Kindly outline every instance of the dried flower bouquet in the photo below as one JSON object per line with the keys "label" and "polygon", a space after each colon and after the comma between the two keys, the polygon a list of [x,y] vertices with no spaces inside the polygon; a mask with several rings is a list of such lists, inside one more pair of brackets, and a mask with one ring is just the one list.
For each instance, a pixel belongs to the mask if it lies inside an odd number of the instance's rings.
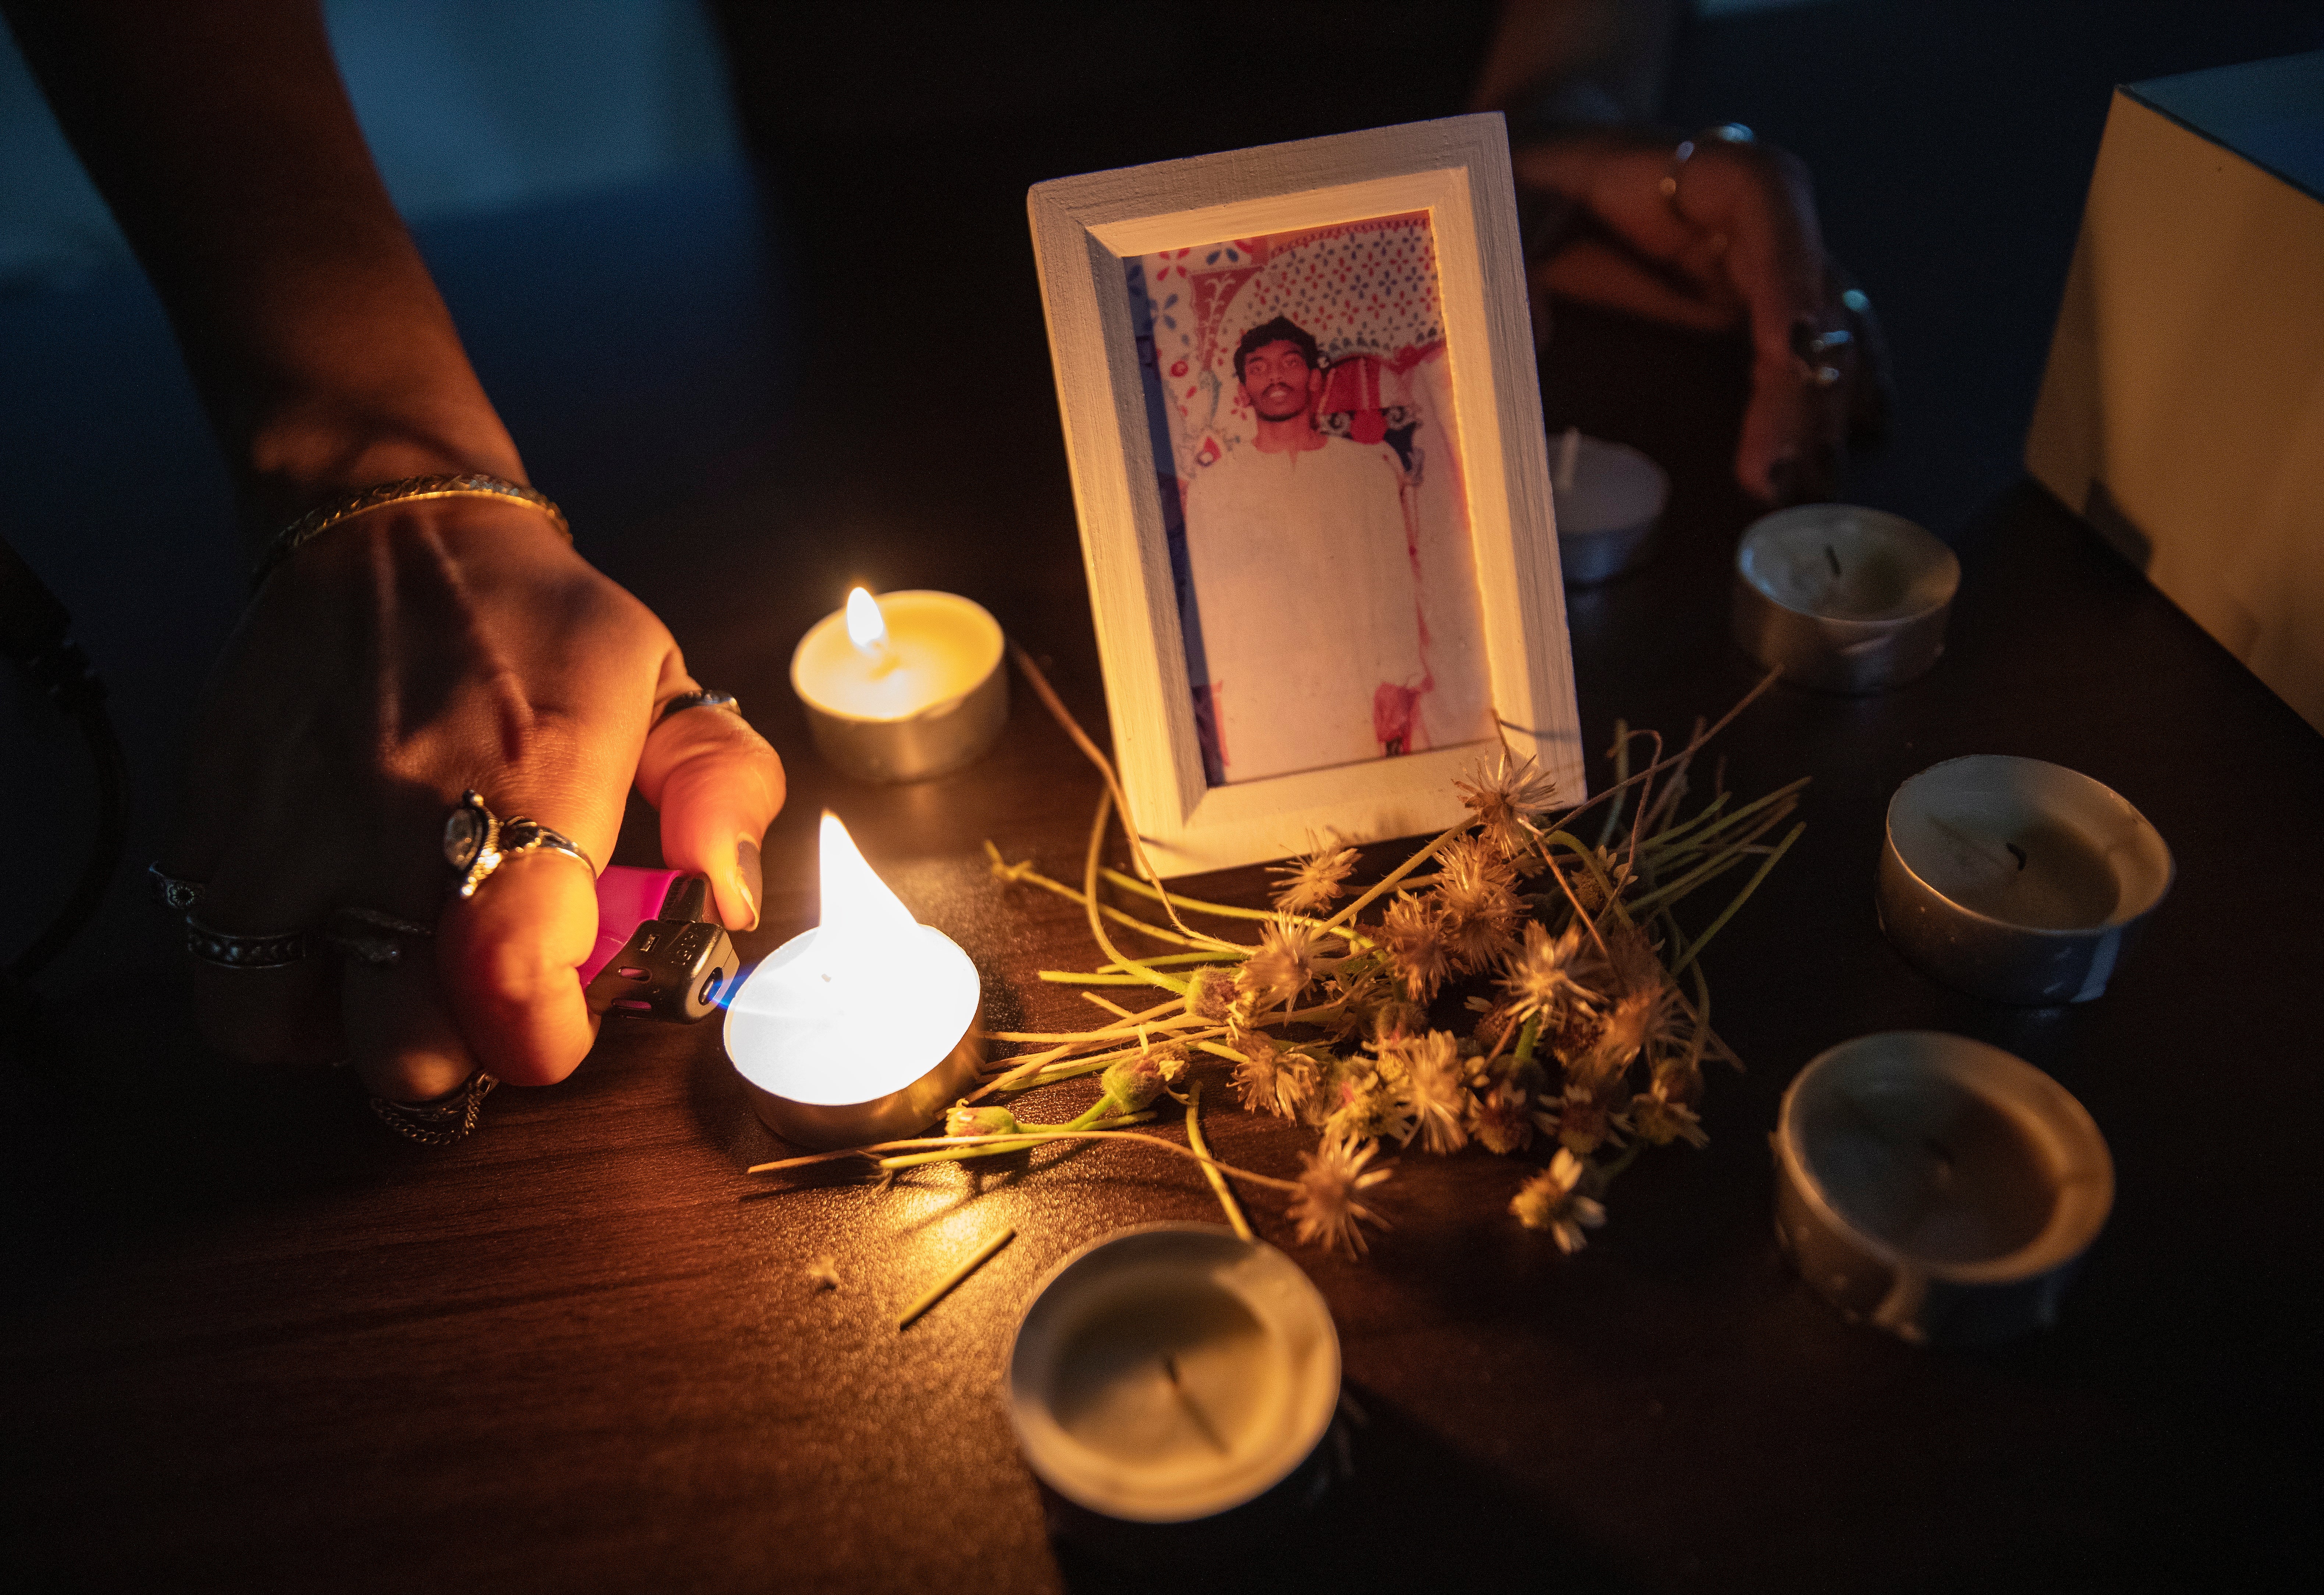
{"label": "dried flower bouquet", "polygon": [[[1341,907],[1360,855],[1329,839],[1281,867],[1271,911],[1203,901],[1166,890],[1123,825],[1139,877],[1102,866],[1103,844],[1120,794],[1111,766],[1020,650],[1017,657],[1037,693],[1105,778],[1078,888],[986,848],[1000,880],[1056,893],[1082,906],[1103,961],[1089,971],[1042,970],[1041,980],[1077,986],[1111,1021],[1080,1032],[990,1032],[991,1039],[1026,1046],[947,1116],[946,1134],[859,1149],[886,1170],[990,1156],[1053,1140],[1129,1137],[1200,1161],[1239,1232],[1249,1232],[1226,1176],[1287,1193],[1299,1240],[1360,1254],[1364,1224],[1385,1223],[1366,1197],[1390,1172],[1378,1157],[1388,1143],[1444,1156],[1473,1143],[1501,1157],[1552,1148],[1551,1159],[1518,1182],[1510,1211],[1572,1253],[1603,1219],[1606,1187],[1648,1147],[1706,1144],[1699,1112],[1706,1058],[1739,1062],[1710,1028],[1710,992],[1699,956],[1802,834],[1791,818],[1804,780],[1739,804],[1715,780],[1708,800],[1683,813],[1695,755],[1775,678],[1665,756],[1659,734],[1616,726],[1613,779],[1597,798],[1552,821],[1550,787],[1528,761],[1481,761],[1455,784],[1470,815]],[[1304,1122],[1320,1138],[1296,1180],[1284,1180],[1217,1164],[1200,1138],[1198,1070],[1226,1073],[1245,1110]],[[1068,1124],[1026,1124],[989,1099],[1095,1073],[1102,1094]],[[1748,864],[1742,885],[1700,932],[1689,936],[1673,911],[1693,892]],[[1127,1129],[1179,1082],[1186,1083],[1188,1145]],[[1143,988],[1164,1000],[1136,1010],[1102,994],[1108,987]],[[1583,840],[1576,821],[1601,806],[1595,838]],[[1118,931],[1170,951],[1124,951]],[[1255,942],[1222,934],[1233,925],[1257,927]],[[770,1171],[856,1152],[761,1166]],[[1655,756],[1632,770],[1639,742]]]}

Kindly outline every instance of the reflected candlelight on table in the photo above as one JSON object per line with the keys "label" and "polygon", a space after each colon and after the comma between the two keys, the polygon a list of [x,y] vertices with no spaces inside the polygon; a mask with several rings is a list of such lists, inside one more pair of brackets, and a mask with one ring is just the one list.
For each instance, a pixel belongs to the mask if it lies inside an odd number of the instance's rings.
{"label": "reflected candlelight on table", "polygon": [[728,1009],[725,1046],[763,1123],[795,1144],[816,1148],[848,1148],[908,1134],[931,1123],[976,1077],[982,1053],[974,1031],[982,983],[968,956],[941,931],[918,924],[869,865],[835,815],[825,813],[820,834],[820,925],[788,941],[750,973]]}
{"label": "reflected candlelight on table", "polygon": [[851,590],[845,605],[812,627],[795,650],[790,673],[818,749],[837,770],[859,779],[884,782],[917,781],[950,771],[979,758],[996,739],[1008,714],[1003,633],[990,613],[966,597],[930,591],[894,591],[878,597],[861,585]]}

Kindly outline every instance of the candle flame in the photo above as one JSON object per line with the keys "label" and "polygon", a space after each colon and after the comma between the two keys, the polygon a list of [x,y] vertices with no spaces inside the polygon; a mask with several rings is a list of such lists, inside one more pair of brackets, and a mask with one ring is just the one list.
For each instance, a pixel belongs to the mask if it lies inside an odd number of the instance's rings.
{"label": "candle flame", "polygon": [[918,929],[914,917],[872,869],[836,816],[826,810],[822,816],[820,835],[820,927],[816,947],[826,978],[835,980],[844,975],[873,975],[883,959],[896,955],[899,940]]}
{"label": "candle flame", "polygon": [[888,636],[883,616],[876,600],[867,588],[857,586],[851,590],[846,604],[846,627],[851,640],[857,648],[868,653],[878,653],[885,650]]}

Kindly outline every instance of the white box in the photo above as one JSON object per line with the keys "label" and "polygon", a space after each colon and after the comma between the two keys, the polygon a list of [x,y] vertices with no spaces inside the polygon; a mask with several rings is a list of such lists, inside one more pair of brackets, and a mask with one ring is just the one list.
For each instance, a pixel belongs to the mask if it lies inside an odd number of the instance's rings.
{"label": "white box", "polygon": [[2157,585],[2319,730],[2324,730],[2324,51],[2117,88],[2111,108],[2025,452],[2027,469],[2144,570]]}

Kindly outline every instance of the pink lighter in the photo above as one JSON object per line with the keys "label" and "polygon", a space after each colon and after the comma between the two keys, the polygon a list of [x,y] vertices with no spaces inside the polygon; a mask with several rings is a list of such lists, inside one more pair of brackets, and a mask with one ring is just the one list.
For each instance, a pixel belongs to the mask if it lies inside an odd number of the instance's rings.
{"label": "pink lighter", "polygon": [[595,948],[578,971],[592,1012],[693,1023],[714,1012],[740,973],[740,961],[725,931],[712,917],[710,885],[706,876],[673,870],[611,866],[597,880],[598,933]]}

